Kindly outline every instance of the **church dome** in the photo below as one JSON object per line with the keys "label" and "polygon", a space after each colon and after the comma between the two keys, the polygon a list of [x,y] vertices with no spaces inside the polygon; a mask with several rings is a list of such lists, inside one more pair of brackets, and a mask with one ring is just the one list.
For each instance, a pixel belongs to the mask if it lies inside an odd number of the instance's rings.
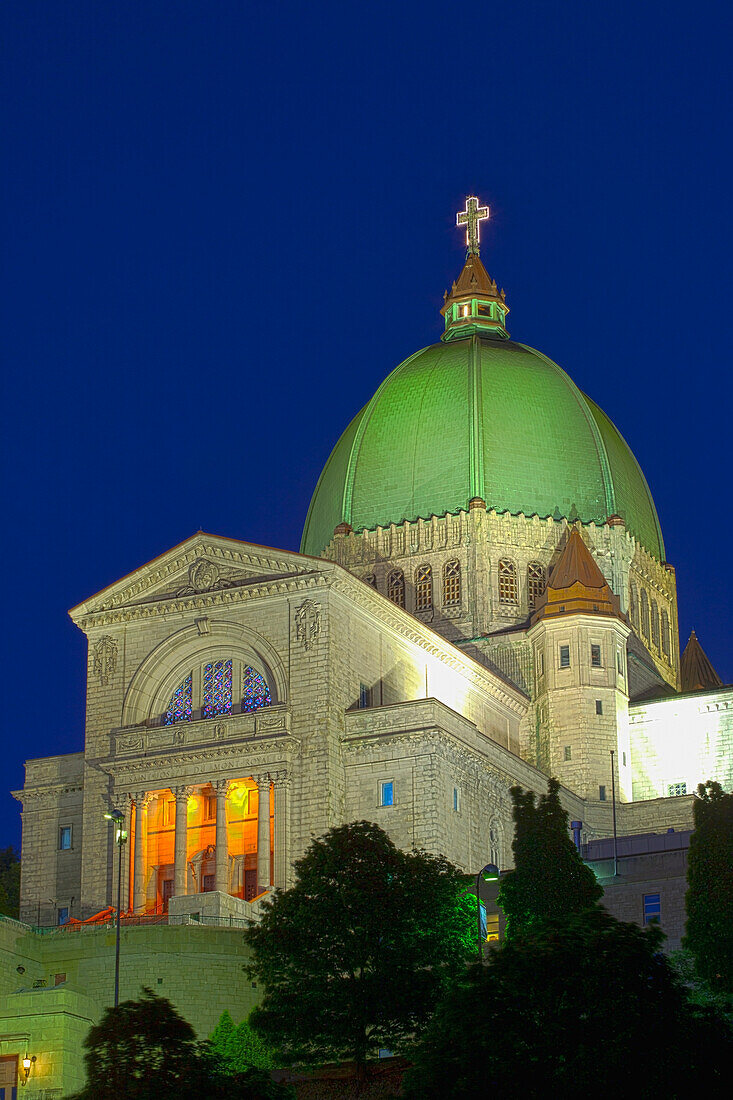
{"label": "church dome", "polygon": [[654,557],[664,561],[664,548],[657,514],[646,480],[628,445],[603,411],[547,356],[507,337],[507,301],[479,259],[476,220],[488,216],[488,208],[477,208],[477,200],[469,198],[467,208],[474,224],[466,262],[443,307],[445,330],[441,342],[415,353],[396,368],[344,431],[326,464],[312,498],[301,542],[301,552],[320,556],[333,537],[335,527],[344,522],[356,531],[465,510],[471,498],[481,498],[491,510],[599,523],[620,516],[631,533]]}
{"label": "church dome", "polygon": [[614,515],[622,516],[627,528],[654,557],[665,560],[659,519],[645,478],[628,445],[603,411],[578,389],[566,373],[548,357],[520,343],[476,334],[425,348],[401,363],[385,380],[369,403],[357,414],[339,439],[318,481],[307,516],[301,546],[302,552],[319,556],[333,537],[334,528],[344,521],[357,531],[466,509],[471,498],[481,497],[491,510],[601,522]]}

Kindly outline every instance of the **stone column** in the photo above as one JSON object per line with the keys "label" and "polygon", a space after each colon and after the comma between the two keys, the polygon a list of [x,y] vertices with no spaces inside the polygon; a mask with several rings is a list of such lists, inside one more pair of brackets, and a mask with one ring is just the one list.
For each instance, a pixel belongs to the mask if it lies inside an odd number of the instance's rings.
{"label": "stone column", "polygon": [[146,811],[149,800],[145,792],[135,794],[133,802],[135,809],[135,832],[133,878],[133,910],[135,914],[144,913],[146,906],[146,860],[145,841]]}
{"label": "stone column", "polygon": [[227,893],[229,888],[228,877],[228,833],[227,824],[226,801],[229,784],[229,780],[219,780],[213,783],[216,795],[215,865],[215,890]]}
{"label": "stone column", "polygon": [[174,844],[174,881],[173,896],[181,896],[187,894],[187,807],[191,789],[187,786],[178,786],[173,789],[176,804]]}
{"label": "stone column", "polygon": [[258,820],[257,843],[257,892],[262,893],[270,884],[270,774],[258,778]]}
{"label": "stone column", "polygon": [[279,773],[274,780],[274,820],[273,824],[274,840],[274,867],[273,882],[275,887],[281,889],[287,889],[288,845],[288,796],[289,778],[287,773]]}

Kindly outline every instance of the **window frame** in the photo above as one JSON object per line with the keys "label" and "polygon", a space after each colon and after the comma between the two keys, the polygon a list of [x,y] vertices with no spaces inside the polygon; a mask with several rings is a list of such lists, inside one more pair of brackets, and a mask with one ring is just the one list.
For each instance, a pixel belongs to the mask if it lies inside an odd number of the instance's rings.
{"label": "window frame", "polygon": [[643,928],[654,922],[661,924],[661,893],[642,894],[642,912]]}
{"label": "window frame", "polygon": [[499,603],[508,606],[516,606],[518,603],[518,590],[516,565],[512,559],[503,558],[498,560],[498,597]]}
{"label": "window frame", "polygon": [[[73,849],[73,825],[69,824],[70,825],[59,825],[58,830],[58,851],[69,851]],[[65,833],[68,833],[68,844],[64,844],[62,841]]]}
{"label": "window frame", "polygon": [[[570,650],[570,645],[569,644],[558,644],[558,668],[563,669],[568,669],[571,667]],[[567,654],[567,660],[563,659]]]}
{"label": "window frame", "polygon": [[404,571],[400,569],[395,569],[389,572],[387,580],[387,598],[394,604],[405,609],[405,584]]}
{"label": "window frame", "polygon": [[540,562],[534,561],[527,564],[527,593],[528,611],[534,611],[546,590],[546,570]]}
{"label": "window frame", "polygon": [[462,586],[461,564],[459,559],[452,559],[443,564],[443,603],[444,607],[452,607],[461,606]]}
{"label": "window frame", "polygon": [[[179,668],[176,673],[177,679],[163,697],[160,713],[156,717],[156,723],[168,727],[173,727],[184,723],[226,719],[230,717],[251,714],[278,704],[275,682],[270,670],[259,656],[239,653],[224,646],[216,646],[205,652],[186,669]],[[230,710],[212,714],[204,714],[204,698],[206,669],[219,663],[231,662],[232,680],[232,704]],[[251,708],[245,707],[245,683],[248,668],[261,678],[269,700]],[[171,705],[176,694],[190,679],[191,685],[191,717],[179,716],[168,719],[175,709]]]}
{"label": "window frame", "polygon": [[602,648],[601,644],[595,643],[591,643],[590,649],[591,651],[591,668],[601,669],[604,667],[602,661]]}
{"label": "window frame", "polygon": [[425,613],[433,610],[433,578],[432,567],[428,562],[417,567],[415,571],[415,611],[418,613]]}
{"label": "window frame", "polygon": [[603,716],[603,703],[602,699],[595,699],[595,712],[596,716]]}
{"label": "window frame", "polygon": [[[378,806],[386,808],[395,806],[395,783],[393,779],[379,781],[378,790]],[[385,800],[387,795],[387,791],[389,791],[389,801]]]}

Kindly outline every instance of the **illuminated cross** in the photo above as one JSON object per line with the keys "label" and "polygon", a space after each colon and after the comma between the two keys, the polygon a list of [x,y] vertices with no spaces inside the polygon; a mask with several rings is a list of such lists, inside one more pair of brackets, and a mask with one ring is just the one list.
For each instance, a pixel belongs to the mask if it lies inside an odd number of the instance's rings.
{"label": "illuminated cross", "polygon": [[489,206],[479,206],[477,197],[467,197],[465,211],[457,213],[457,226],[466,225],[466,242],[468,254],[479,255],[479,222],[489,218]]}

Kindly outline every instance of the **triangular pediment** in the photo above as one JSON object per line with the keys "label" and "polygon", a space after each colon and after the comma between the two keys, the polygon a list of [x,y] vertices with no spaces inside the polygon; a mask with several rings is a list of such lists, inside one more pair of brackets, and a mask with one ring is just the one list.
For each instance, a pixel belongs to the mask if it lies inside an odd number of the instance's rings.
{"label": "triangular pediment", "polygon": [[70,616],[76,622],[88,615],[162,601],[201,596],[243,586],[313,574],[332,568],[330,563],[292,552],[257,545],[200,532],[191,537],[71,609]]}

